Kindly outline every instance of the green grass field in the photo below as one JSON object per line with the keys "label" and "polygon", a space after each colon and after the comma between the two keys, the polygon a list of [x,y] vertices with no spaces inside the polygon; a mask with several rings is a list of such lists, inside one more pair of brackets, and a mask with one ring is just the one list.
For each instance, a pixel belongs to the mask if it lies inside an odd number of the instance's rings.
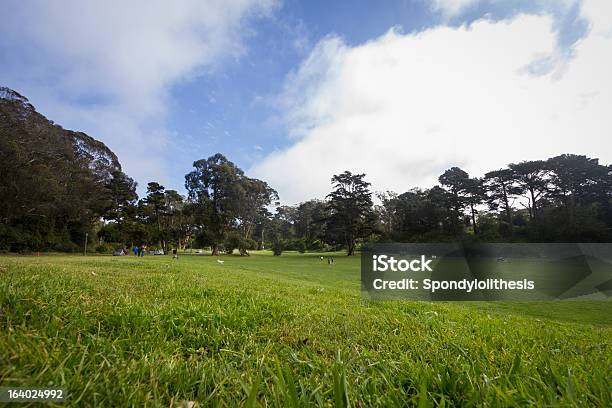
{"label": "green grass field", "polygon": [[332,267],[313,255],[255,253],[252,257],[223,256],[224,264],[209,256],[182,256],[178,262],[166,257],[80,257],[76,256],[0,257],[0,386],[65,387],[68,391],[68,406],[181,406],[196,400],[200,406],[409,406],[612,406],[612,302],[469,303],[369,302],[360,299],[359,258],[338,257]]}

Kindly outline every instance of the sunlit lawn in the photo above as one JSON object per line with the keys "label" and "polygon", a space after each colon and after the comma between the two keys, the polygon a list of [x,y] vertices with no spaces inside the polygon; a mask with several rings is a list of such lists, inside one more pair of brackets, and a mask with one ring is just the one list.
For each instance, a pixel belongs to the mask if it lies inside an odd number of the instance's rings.
{"label": "sunlit lawn", "polygon": [[263,251],[249,257],[223,256],[221,264],[215,257],[199,255],[181,256],[177,262],[166,256],[137,258],[80,256],[0,257],[0,385],[66,387],[69,406],[179,406],[186,401],[196,401],[202,406],[268,405],[285,406],[405,406],[534,405],[543,406],[610,406],[612,402],[611,302],[477,303],[367,302],[360,298],[359,259],[336,255],[333,266],[319,259],[320,254],[284,253],[280,258]]}

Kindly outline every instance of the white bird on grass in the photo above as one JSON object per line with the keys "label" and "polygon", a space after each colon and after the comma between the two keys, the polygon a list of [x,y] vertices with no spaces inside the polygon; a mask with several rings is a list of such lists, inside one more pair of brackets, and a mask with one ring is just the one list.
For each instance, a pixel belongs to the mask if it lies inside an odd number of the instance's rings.
{"label": "white bird on grass", "polygon": [[218,259],[217,258],[217,262],[221,264],[223,264],[225,261]]}

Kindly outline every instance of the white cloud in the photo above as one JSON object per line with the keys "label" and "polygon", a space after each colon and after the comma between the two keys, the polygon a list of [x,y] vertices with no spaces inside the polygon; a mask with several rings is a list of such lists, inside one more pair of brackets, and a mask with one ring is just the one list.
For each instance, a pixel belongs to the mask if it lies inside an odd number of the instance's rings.
{"label": "white cloud", "polygon": [[324,196],[330,191],[330,176],[344,170],[366,173],[375,190],[390,189],[401,192],[415,186],[430,187],[447,167],[458,165],[475,176],[520,160],[544,158],[568,152],[598,157],[605,163],[612,162],[612,125],[610,121],[612,102],[612,36],[608,35],[612,18],[612,2],[600,0],[586,2],[583,13],[593,24],[590,35],[576,44],[574,57],[567,61],[556,60],[557,69],[545,75],[531,75],[525,70],[535,61],[555,54],[557,40],[552,21],[549,17],[520,15],[508,22],[477,21],[468,28],[434,28],[418,34],[404,35],[394,31],[360,46],[350,47],[334,37],[324,39],[293,75],[289,76],[282,98],[290,131],[300,139],[287,149],[273,152],[249,171],[266,180],[279,191],[282,200],[289,203]]}
{"label": "white cloud", "polygon": [[435,10],[439,10],[443,12],[446,16],[453,16],[457,14],[464,9],[464,8],[477,2],[477,0],[431,0],[432,6]]}
{"label": "white cloud", "polygon": [[176,83],[219,68],[225,60],[239,57],[244,50],[241,43],[247,19],[268,14],[273,7],[273,0],[188,0],[176,2],[159,1],[119,1],[87,2],[76,0],[51,2],[41,1],[3,1],[0,12],[4,16],[0,31],[0,44],[13,51],[0,77],[3,81],[29,97],[41,111],[62,125],[84,131],[105,142],[118,154],[127,172],[143,183],[153,179],[167,182],[162,157],[167,141],[167,131],[163,125],[170,88]]}

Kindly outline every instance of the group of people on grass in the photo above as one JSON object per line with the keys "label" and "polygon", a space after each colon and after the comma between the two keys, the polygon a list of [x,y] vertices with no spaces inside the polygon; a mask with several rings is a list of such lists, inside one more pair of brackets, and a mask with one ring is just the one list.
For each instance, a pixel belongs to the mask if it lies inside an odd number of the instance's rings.
{"label": "group of people on grass", "polygon": [[[135,245],[131,247],[131,251],[135,257],[144,257],[147,249],[146,245],[143,244],[139,246]],[[112,255],[128,255],[130,251],[126,248],[122,248],[124,249],[116,250]],[[178,252],[177,248],[172,249],[173,259],[178,259]],[[164,255],[163,251],[158,250],[156,251],[150,251],[150,254],[155,255]]]}
{"label": "group of people on grass", "polygon": [[145,255],[146,249],[146,245],[141,245],[139,246],[133,246],[132,249],[133,254],[138,257],[142,257]]}

